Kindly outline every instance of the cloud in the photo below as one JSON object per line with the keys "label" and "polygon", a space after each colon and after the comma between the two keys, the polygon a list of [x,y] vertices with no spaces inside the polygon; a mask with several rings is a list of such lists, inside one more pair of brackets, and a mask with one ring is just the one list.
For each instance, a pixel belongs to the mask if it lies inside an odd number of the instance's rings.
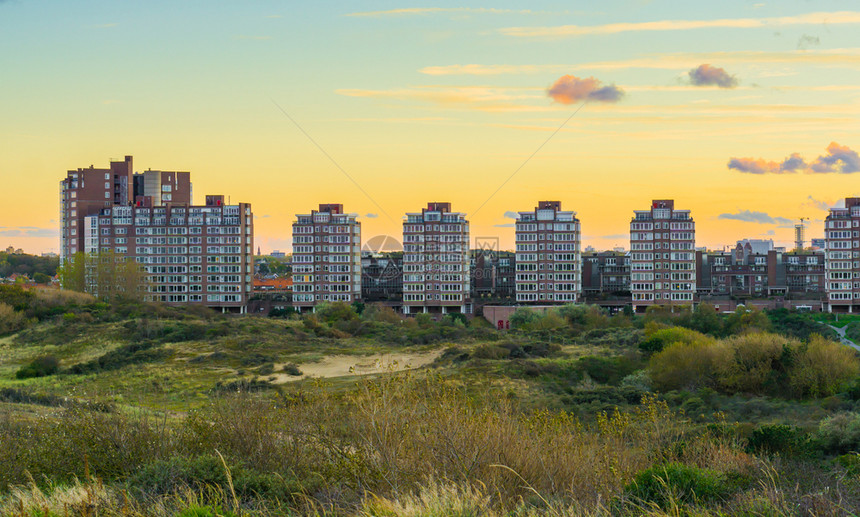
{"label": "cloud", "polygon": [[773,217],[766,213],[762,212],[746,210],[743,210],[736,213],[726,213],[720,214],[717,219],[735,220],[747,222],[752,222],[760,224],[777,224],[784,225],[791,224],[793,220],[782,217]]}
{"label": "cloud", "polygon": [[832,141],[827,148],[827,154],[818,157],[815,161],[811,163],[809,168],[816,173],[853,173],[860,172],[860,155],[855,151],[846,146],[842,146]]}
{"label": "cloud", "polygon": [[366,216],[364,217],[368,218],[372,218],[371,219],[380,217],[375,213],[368,213],[364,215]]}
{"label": "cloud", "polygon": [[809,195],[806,201],[803,206],[807,206],[815,208],[821,210],[826,211],[831,208],[831,204],[825,201],[816,199]]}
{"label": "cloud", "polygon": [[801,172],[810,173],[843,173],[843,174],[860,172],[860,154],[846,146],[841,145],[832,141],[827,148],[827,154],[820,156],[811,163],[806,162],[799,153],[794,153],[780,163],[765,160],[761,158],[731,158],[726,167],[743,173],[756,174],[780,174]]}
{"label": "cloud", "polygon": [[702,64],[688,72],[691,83],[696,86],[717,86],[721,88],[733,88],[737,86],[738,82],[735,76],[729,75],[723,68],[711,66],[710,64]]}
{"label": "cloud", "polygon": [[844,11],[842,12],[817,12],[785,17],[720,19],[710,20],[666,20],[632,23],[619,23],[591,26],[568,25],[560,26],[528,27],[511,27],[498,29],[501,34],[517,37],[570,37],[590,35],[601,35],[648,31],[674,31],[716,28],[726,28],[751,29],[767,27],[819,24],[860,24],[860,11]]}
{"label": "cloud", "polygon": [[59,237],[59,230],[55,228],[43,228],[28,226],[22,226],[18,227],[0,227],[0,236],[13,237],[27,237],[36,238]]}
{"label": "cloud", "polygon": [[570,104],[581,101],[618,102],[624,95],[624,91],[614,85],[602,86],[602,82],[592,77],[581,79],[575,76],[569,75],[564,75],[557,80],[547,91],[547,95],[557,102],[564,104]]}
{"label": "cloud", "polygon": [[517,219],[519,215],[517,212],[510,211],[506,211],[504,214],[504,217],[507,218],[513,219]]}
{"label": "cloud", "polygon": [[268,218],[271,216],[268,214],[260,215],[256,215],[256,214],[254,215],[255,219],[259,219]]}
{"label": "cloud", "polygon": [[507,228],[512,228],[516,226],[515,223],[506,223],[504,224],[495,224],[494,227]]}
{"label": "cloud", "polygon": [[820,37],[803,34],[799,39],[797,45],[797,50],[805,50],[811,46],[816,46],[820,45]]}
{"label": "cloud", "polygon": [[475,8],[463,7],[447,8],[438,7],[434,8],[404,8],[387,10],[375,11],[355,12],[346,14],[346,16],[353,17],[370,17],[424,15],[453,13],[472,14],[536,14],[536,12],[527,9],[521,10],[490,8]]}
{"label": "cloud", "polygon": [[777,52],[761,51],[737,51],[694,53],[667,53],[651,54],[623,60],[569,63],[531,64],[459,64],[425,67],[419,70],[423,74],[436,76],[443,75],[493,75],[516,74],[559,73],[572,70],[607,70],[639,68],[644,69],[662,69],[671,70],[695,67],[706,61],[736,64],[756,64],[769,65],[801,63],[819,66],[842,66],[854,68],[860,55],[860,48],[844,48],[842,49],[814,50],[803,51],[797,50]]}

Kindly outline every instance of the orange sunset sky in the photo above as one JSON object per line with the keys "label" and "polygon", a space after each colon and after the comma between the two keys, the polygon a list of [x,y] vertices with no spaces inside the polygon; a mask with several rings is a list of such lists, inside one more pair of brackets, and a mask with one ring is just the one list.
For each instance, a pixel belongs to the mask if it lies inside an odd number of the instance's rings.
{"label": "orange sunset sky", "polygon": [[503,248],[513,248],[512,212],[532,209],[539,200],[559,200],[582,220],[583,246],[626,247],[631,211],[648,207],[652,198],[675,198],[677,208],[690,208],[697,223],[697,245],[720,248],[742,238],[773,238],[777,245],[791,245],[796,218],[810,218],[809,237],[820,237],[828,206],[860,193],[860,6],[850,1],[686,2],[663,1],[442,3],[348,2],[144,2],[0,0],[0,227],[0,247],[12,245],[33,253],[58,250],[59,185],[67,170],[133,155],[136,169],[191,170],[196,202],[209,192],[254,204],[257,243],[264,251],[289,250],[292,218],[323,203],[343,203],[347,211],[360,214],[365,240],[377,234],[400,235],[403,213],[420,210],[428,201],[449,201],[471,219],[471,237],[500,237]]}

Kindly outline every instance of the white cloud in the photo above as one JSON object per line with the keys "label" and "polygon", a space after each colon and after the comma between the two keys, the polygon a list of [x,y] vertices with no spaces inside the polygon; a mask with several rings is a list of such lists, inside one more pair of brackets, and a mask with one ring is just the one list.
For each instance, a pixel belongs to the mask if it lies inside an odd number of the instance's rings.
{"label": "white cloud", "polygon": [[718,19],[710,20],[663,20],[647,22],[619,23],[591,26],[570,25],[535,27],[511,27],[499,29],[502,34],[518,37],[560,37],[613,34],[632,32],[653,31],[674,31],[716,28],[738,28],[742,29],[817,24],[860,24],[860,12],[852,11],[842,11],[840,12],[817,12],[785,17]]}

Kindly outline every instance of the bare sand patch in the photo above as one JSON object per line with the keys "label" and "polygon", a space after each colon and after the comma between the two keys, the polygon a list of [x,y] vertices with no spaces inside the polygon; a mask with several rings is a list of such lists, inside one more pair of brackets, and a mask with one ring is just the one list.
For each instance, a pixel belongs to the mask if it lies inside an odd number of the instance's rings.
{"label": "bare sand patch", "polygon": [[265,377],[271,379],[275,383],[282,383],[311,378],[326,378],[394,372],[423,367],[431,363],[443,353],[443,349],[427,352],[405,353],[387,353],[364,356],[335,355],[327,356],[318,362],[298,364],[303,374],[299,376],[294,376],[279,372],[287,363],[275,363],[276,373]]}

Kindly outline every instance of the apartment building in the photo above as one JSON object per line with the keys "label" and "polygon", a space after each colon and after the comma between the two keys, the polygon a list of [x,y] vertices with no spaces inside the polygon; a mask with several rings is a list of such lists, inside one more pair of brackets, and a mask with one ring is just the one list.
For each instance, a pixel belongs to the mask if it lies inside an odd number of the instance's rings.
{"label": "apartment building", "polygon": [[344,213],[342,204],[319,204],[319,210],[313,210],[308,214],[297,214],[292,228],[293,234],[292,276],[293,280],[293,306],[302,309],[309,309],[323,302],[342,302],[351,303],[361,299],[361,226],[357,219],[357,215]]}
{"label": "apartment building", "polygon": [[582,278],[583,292],[585,297],[592,300],[597,300],[614,296],[630,298],[630,252],[608,251],[591,251],[582,254],[582,261],[583,273]]}
{"label": "apartment building", "polygon": [[651,305],[693,305],[695,298],[696,284],[695,225],[689,210],[675,209],[674,200],[653,200],[649,210],[636,210],[630,224],[631,268],[631,284],[632,302],[634,310],[643,312]]}
{"label": "apartment building", "polygon": [[825,265],[827,305],[830,312],[855,312],[855,308],[860,312],[860,198],[846,198],[844,208],[831,208],[829,214],[825,220]]}
{"label": "apartment building", "polygon": [[98,214],[101,209],[116,206],[131,206],[137,198],[149,197],[151,206],[163,206],[167,203],[191,205],[192,199],[192,191],[189,172],[147,171],[143,173],[133,173],[133,156],[125,156],[123,161],[110,161],[109,168],[96,168],[92,166],[68,171],[65,179],[60,182],[60,208],[61,236],[60,259],[62,263],[66,258],[83,251],[83,243],[84,217],[91,215]]}
{"label": "apartment building", "polygon": [[[252,289],[253,259],[253,216],[250,203],[226,204],[222,195],[206,196],[206,205],[191,205],[190,173],[155,171],[137,174],[133,172],[132,157],[127,155],[123,161],[112,161],[107,169],[86,168],[68,171],[61,185],[61,260],[73,260],[77,256],[111,256],[118,261],[135,263],[140,267],[145,299],[173,304],[199,304],[228,311],[244,312]],[[94,293],[99,293],[98,276],[87,273],[86,289]],[[158,181],[158,188],[145,189],[143,177]]]}
{"label": "apartment building", "polygon": [[546,304],[551,303],[573,303],[580,300],[582,291],[581,250],[581,242],[580,223],[574,211],[562,211],[560,201],[541,201],[533,211],[519,212],[516,224],[516,277],[515,281],[516,299],[518,303]]}
{"label": "apartment building", "polygon": [[381,252],[377,253],[363,252],[361,260],[362,278],[362,299],[366,302],[386,302],[399,305],[402,301],[402,294],[403,290],[402,283],[403,276],[402,272],[403,258],[403,252]]}
{"label": "apartment building", "polygon": [[454,312],[471,313],[470,285],[469,224],[464,213],[452,212],[451,204],[446,202],[431,202],[421,212],[407,213],[403,226],[403,311],[407,314],[422,312],[443,313]]}
{"label": "apartment building", "polygon": [[479,298],[496,299],[515,299],[515,252],[501,251],[494,249],[479,248],[470,250],[471,260],[471,294],[473,301]]}

